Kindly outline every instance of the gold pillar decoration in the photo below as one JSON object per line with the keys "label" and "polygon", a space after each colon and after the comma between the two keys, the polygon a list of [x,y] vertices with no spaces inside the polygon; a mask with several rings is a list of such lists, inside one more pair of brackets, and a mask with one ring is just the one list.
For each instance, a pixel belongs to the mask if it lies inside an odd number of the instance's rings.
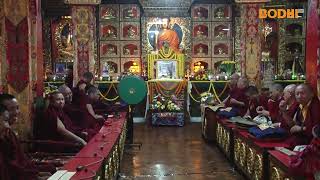
{"label": "gold pillar decoration", "polygon": [[246,65],[245,63],[246,69],[246,73],[247,77],[251,82],[255,82],[255,84],[259,84],[260,80],[259,71],[260,71],[261,53],[261,42],[259,32],[259,24],[258,17],[259,5],[255,4],[248,4],[246,10],[247,8],[247,15],[246,13],[247,18],[246,25],[246,34],[245,47]]}
{"label": "gold pillar decoration", "polygon": [[95,67],[96,61],[95,50],[96,28],[95,30],[96,25],[96,21],[95,16],[96,18],[95,9],[97,4],[98,6],[101,2],[101,0],[65,0],[64,3],[72,5],[72,17],[74,44],[75,53],[75,57],[73,65],[74,73],[73,71],[74,79],[74,83],[77,83],[79,79],[83,73],[89,71],[95,74]]}
{"label": "gold pillar decoration", "polygon": [[75,43],[75,53],[74,66],[73,64],[74,70],[74,82],[76,83],[83,74],[88,71],[94,73],[94,68],[95,64],[94,53],[95,29],[96,23],[95,16],[94,11],[95,13],[95,7],[91,6],[72,6],[72,19],[74,28],[73,33]]}

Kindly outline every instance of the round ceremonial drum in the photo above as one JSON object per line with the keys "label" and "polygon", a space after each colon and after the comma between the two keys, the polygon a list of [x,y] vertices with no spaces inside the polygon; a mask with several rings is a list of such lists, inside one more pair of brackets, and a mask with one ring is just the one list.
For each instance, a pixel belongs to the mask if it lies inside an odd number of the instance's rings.
{"label": "round ceremonial drum", "polygon": [[128,104],[132,105],[137,104],[142,101],[145,97],[147,93],[147,87],[145,81],[140,78],[141,77],[135,76],[125,76],[120,82],[118,86],[119,95],[122,100]]}

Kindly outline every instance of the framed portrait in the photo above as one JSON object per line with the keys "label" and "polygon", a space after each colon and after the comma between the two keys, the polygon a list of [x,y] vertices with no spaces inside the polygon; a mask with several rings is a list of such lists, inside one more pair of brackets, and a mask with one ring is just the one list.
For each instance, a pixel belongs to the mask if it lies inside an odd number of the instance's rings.
{"label": "framed portrait", "polygon": [[165,61],[159,60],[157,61],[156,62],[156,78],[159,79],[176,79],[178,78],[177,71],[177,61],[163,60]]}
{"label": "framed portrait", "polygon": [[166,42],[169,46],[173,51],[177,52],[182,52],[189,53],[191,49],[191,29],[191,19],[189,18],[174,17],[166,18],[160,18],[149,17],[142,19],[143,24],[142,35],[143,39],[142,40],[142,46],[145,47],[143,51],[148,54],[159,50],[163,47]]}
{"label": "framed portrait", "polygon": [[58,75],[62,75],[66,74],[66,63],[55,63],[55,74]]}

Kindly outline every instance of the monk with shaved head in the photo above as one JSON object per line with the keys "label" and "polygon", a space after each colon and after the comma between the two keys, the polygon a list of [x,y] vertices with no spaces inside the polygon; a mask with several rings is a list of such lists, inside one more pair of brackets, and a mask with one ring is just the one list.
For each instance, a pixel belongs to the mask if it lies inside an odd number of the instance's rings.
{"label": "monk with shaved head", "polygon": [[[74,133],[79,130],[72,128],[75,128],[72,124],[71,120],[69,118],[63,111],[63,107],[65,103],[63,94],[59,92],[54,92],[50,94],[50,102],[49,106],[46,110],[44,115],[44,119],[43,119],[39,122],[39,129],[37,129],[36,134],[37,138],[41,140],[50,140],[59,141],[72,142],[77,143],[81,145],[86,145],[86,142],[80,137]],[[50,151],[52,150],[53,152],[55,147],[51,148],[51,147],[47,149],[44,149]],[[57,152],[58,151],[62,148],[57,147]]]}
{"label": "monk with shaved head", "polygon": [[246,95],[246,90],[249,84],[249,81],[244,77],[240,77],[237,83],[237,90],[232,94],[230,94],[230,98],[228,104],[227,102],[227,106],[230,106],[235,108],[238,110],[238,114],[241,116],[243,116],[245,115],[247,111],[248,99]]}
{"label": "monk with shaved head", "polygon": [[69,119],[71,120],[67,122],[69,129],[74,130],[72,131],[73,133],[80,135],[82,138],[84,133],[86,135],[86,139],[89,140],[96,134],[96,130],[84,126],[85,122],[87,121],[86,116],[86,112],[81,111],[80,107],[78,105],[78,107],[73,104],[72,103],[72,99],[73,95],[71,90],[68,86],[64,85],[63,85],[58,88],[58,91],[64,96],[65,100],[65,104],[63,107],[64,116],[69,116],[64,118],[65,119]]}
{"label": "monk with shaved head", "polygon": [[228,106],[229,104],[228,105],[230,98],[231,97],[235,94],[236,94],[237,88],[237,83],[240,77],[238,73],[233,73],[235,74],[232,74],[230,79],[228,92],[229,94],[229,96],[222,102]]}
{"label": "monk with shaved head", "polygon": [[296,111],[298,107],[298,104],[295,98],[295,92],[296,86],[295,84],[291,84],[287,86],[286,86],[283,91],[283,100],[280,101],[279,106],[279,117],[280,127],[281,127],[289,131],[290,129],[294,124],[293,118]]}
{"label": "monk with shaved head", "polygon": [[306,84],[301,84],[296,87],[295,92],[295,96],[296,100],[299,105],[299,107],[296,112],[294,116],[294,121],[295,123],[293,127],[291,127],[290,131],[293,136],[294,134],[294,142],[296,145],[299,144],[309,144],[312,138],[312,128],[315,126],[320,124],[319,118],[320,116],[320,103],[318,97],[314,94],[313,90],[310,85]]}
{"label": "monk with shaved head", "polygon": [[39,170],[53,173],[55,170],[55,168],[49,165],[37,165],[30,160],[26,155],[21,147],[20,142],[16,134],[11,127],[18,119],[19,112],[19,105],[17,99],[13,95],[9,94],[0,94],[0,180],[16,180],[46,179],[46,175],[39,173]]}
{"label": "monk with shaved head", "polygon": [[257,113],[260,114],[267,116],[269,116],[273,122],[278,122],[279,110],[279,104],[282,99],[283,92],[283,88],[282,85],[278,84],[273,84],[270,89],[271,91],[270,97],[268,100],[267,105],[267,109],[266,109],[262,106],[258,106],[257,109]]}

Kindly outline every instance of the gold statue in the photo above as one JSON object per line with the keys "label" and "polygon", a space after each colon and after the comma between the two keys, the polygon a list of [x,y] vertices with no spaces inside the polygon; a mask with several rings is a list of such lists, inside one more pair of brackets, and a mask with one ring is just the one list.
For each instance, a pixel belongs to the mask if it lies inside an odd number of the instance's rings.
{"label": "gold statue", "polygon": [[217,38],[218,38],[222,39],[226,37],[225,31],[224,33],[221,29],[221,31],[219,31],[216,37]]}
{"label": "gold statue", "polygon": [[129,10],[128,8],[125,14],[125,17],[123,18],[133,18],[134,17],[133,8],[129,8]]}
{"label": "gold statue", "polygon": [[218,50],[218,54],[221,55],[225,55],[225,53],[223,49],[219,47]]}
{"label": "gold statue", "polygon": [[74,51],[73,44],[71,39],[71,35],[70,34],[66,37],[67,36],[61,36],[61,42],[62,46],[61,49],[59,49],[60,58],[66,59],[73,58],[74,56]]}
{"label": "gold statue", "polygon": [[109,19],[116,18],[115,15],[115,11],[111,8],[106,8],[105,12],[101,18],[104,19]]}
{"label": "gold statue", "polygon": [[116,53],[117,55],[116,50],[114,46],[109,46],[106,53],[108,55],[116,55]]}
{"label": "gold statue", "polygon": [[218,8],[216,9],[215,18],[220,18],[218,19],[224,18],[224,8]]}
{"label": "gold statue", "polygon": [[107,38],[116,38],[116,34],[114,30],[110,28],[106,31],[108,32],[102,37]]}
{"label": "gold statue", "polygon": [[130,50],[128,48],[124,47],[123,49],[124,55],[130,55]]}
{"label": "gold statue", "polygon": [[197,32],[196,30],[196,37],[202,38],[207,36],[204,35],[204,33],[199,25]]}
{"label": "gold statue", "polygon": [[136,32],[132,26],[131,26],[128,28],[127,35],[129,38],[135,38],[136,36]]}
{"label": "gold statue", "polygon": [[206,55],[202,46],[200,46],[197,51],[197,55],[199,56],[203,56]]}

